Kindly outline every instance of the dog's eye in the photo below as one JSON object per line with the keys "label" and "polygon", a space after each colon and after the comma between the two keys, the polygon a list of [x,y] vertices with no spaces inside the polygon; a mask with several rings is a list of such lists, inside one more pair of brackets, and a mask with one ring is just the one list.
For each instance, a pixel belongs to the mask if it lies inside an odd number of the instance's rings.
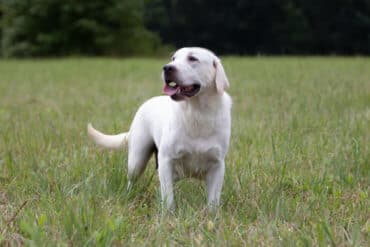
{"label": "dog's eye", "polygon": [[175,59],[174,55],[172,58],[171,56],[171,61],[174,61]]}
{"label": "dog's eye", "polygon": [[190,55],[189,57],[188,55],[188,61],[193,62],[199,61],[199,59],[195,57]]}

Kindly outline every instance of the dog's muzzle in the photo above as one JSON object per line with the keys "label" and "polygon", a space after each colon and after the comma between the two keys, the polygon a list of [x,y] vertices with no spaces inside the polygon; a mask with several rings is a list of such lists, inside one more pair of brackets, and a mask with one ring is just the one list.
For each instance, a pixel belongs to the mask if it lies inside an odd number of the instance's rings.
{"label": "dog's muzzle", "polygon": [[181,82],[178,82],[176,75],[177,71],[176,67],[172,65],[165,65],[163,68],[165,85],[164,85],[163,89],[163,93],[169,96],[174,100],[178,101],[195,96],[200,90],[200,85],[198,84],[194,84],[186,86]]}

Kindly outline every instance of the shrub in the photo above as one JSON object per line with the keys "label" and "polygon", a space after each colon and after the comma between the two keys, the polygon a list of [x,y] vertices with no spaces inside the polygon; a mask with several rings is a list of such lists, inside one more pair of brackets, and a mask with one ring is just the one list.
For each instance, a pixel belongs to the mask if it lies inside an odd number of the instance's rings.
{"label": "shrub", "polygon": [[154,51],[159,47],[160,41],[157,35],[145,29],[143,22],[143,2],[133,0],[107,0],[103,1],[95,0],[91,1],[85,0],[3,0],[3,19],[2,23],[3,29],[2,45],[3,55],[7,57],[14,56],[18,57],[37,56],[56,56],[76,54],[93,55],[128,55],[142,53],[146,54]]}

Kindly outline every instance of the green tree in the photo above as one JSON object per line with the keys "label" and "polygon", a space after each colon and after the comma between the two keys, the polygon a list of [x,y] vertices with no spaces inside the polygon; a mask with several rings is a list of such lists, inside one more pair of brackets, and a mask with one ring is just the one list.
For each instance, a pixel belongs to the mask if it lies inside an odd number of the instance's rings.
{"label": "green tree", "polygon": [[2,47],[4,56],[45,56],[50,55],[55,56],[75,54],[102,55],[126,55],[142,53],[149,53],[158,48],[160,43],[157,35],[145,29],[143,19],[143,1],[127,0],[3,0],[4,7]]}
{"label": "green tree", "polygon": [[205,46],[219,53],[250,54],[262,53],[273,54],[370,54],[370,0],[314,0],[310,1],[302,0],[231,0],[227,1],[219,0],[147,0],[151,3],[146,6],[146,21],[149,28],[159,33],[163,41],[174,44],[178,47],[192,45]]}

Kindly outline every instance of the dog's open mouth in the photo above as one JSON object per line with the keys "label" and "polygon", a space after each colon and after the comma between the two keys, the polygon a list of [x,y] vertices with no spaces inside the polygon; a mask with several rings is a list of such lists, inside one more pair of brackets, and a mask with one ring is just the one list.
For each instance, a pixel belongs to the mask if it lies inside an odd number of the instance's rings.
{"label": "dog's open mouth", "polygon": [[181,86],[175,82],[171,81],[166,81],[166,82],[163,89],[163,93],[171,97],[172,99],[177,100],[181,100],[186,98],[184,97],[192,97],[196,95],[199,91],[200,90],[200,86],[199,84],[195,84],[188,86]]}

